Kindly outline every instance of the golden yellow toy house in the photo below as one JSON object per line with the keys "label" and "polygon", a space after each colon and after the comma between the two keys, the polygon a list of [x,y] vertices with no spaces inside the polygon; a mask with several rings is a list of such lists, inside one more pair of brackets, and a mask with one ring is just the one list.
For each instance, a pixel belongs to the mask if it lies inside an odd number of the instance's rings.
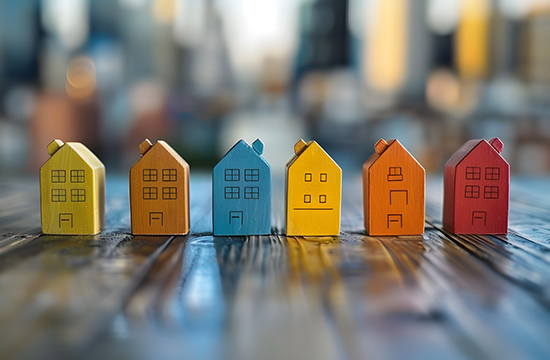
{"label": "golden yellow toy house", "polygon": [[97,234],[104,227],[105,219],[105,168],[101,161],[87,148],[82,143],[70,142],[65,144],[60,140],[55,139],[48,146],[48,152],[51,157],[40,169],[40,187],[42,232],[46,234],[86,234],[90,235]]}
{"label": "golden yellow toy house", "polygon": [[314,141],[306,142],[302,139],[294,146],[295,154],[286,165],[286,235],[291,236],[338,236],[340,231],[342,172],[340,168],[332,158]]}

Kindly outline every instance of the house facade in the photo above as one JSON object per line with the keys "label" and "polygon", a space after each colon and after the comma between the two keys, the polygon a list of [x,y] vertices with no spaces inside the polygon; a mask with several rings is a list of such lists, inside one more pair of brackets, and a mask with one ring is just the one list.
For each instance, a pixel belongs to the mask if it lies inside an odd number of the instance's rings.
{"label": "house facade", "polygon": [[74,142],[64,143],[57,139],[48,144],[48,151],[51,157],[40,169],[40,188],[42,232],[46,234],[58,234],[91,235],[99,233],[104,226],[105,220],[105,168],[99,159],[87,148],[83,144]]}
{"label": "house facade", "polygon": [[139,147],[142,156],[132,167],[130,171],[130,204],[132,233],[136,235],[183,235],[188,233],[190,228],[189,187],[190,168],[185,160],[165,142],[160,140],[154,146],[147,138]]}
{"label": "house facade", "polygon": [[370,236],[382,236],[417,235],[423,234],[425,221],[425,170],[407,150],[403,147],[399,141],[394,139],[387,142],[382,139],[375,144],[375,153],[363,164],[363,188],[364,226]]}
{"label": "house facade", "polygon": [[306,142],[301,139],[294,147],[295,153],[286,165],[286,205],[286,235],[291,236],[338,236],[340,232],[342,177],[342,170],[331,157],[314,141]]}
{"label": "house facade", "polygon": [[217,236],[267,235],[271,233],[271,168],[268,162],[262,156],[264,145],[258,138],[251,146],[243,140],[238,141],[225,155],[213,169],[212,193],[213,199],[213,233]]}
{"label": "house facade", "polygon": [[464,144],[451,158],[445,165],[444,182],[444,201],[443,224],[445,228],[457,234],[507,234],[508,226],[509,194],[509,180],[510,172],[508,164],[501,155],[503,144],[497,137],[488,141],[484,140],[471,140]]}

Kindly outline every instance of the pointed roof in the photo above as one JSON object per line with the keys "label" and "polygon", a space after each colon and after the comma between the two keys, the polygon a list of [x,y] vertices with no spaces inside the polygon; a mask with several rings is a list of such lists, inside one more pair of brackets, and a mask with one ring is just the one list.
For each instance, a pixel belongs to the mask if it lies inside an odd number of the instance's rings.
{"label": "pointed roof", "polygon": [[239,151],[250,154],[254,155],[270,166],[268,162],[262,157],[264,146],[263,142],[259,139],[256,139],[252,144],[252,146],[248,144],[245,140],[241,139],[230,148],[222,158],[216,165],[217,166],[223,162],[226,158],[228,154],[232,153],[234,151]]}
{"label": "pointed roof", "polygon": [[286,164],[286,168],[290,168],[300,156],[310,149],[316,148],[320,150],[325,156],[331,160],[333,164],[339,167],[338,165],[332,158],[317,142],[312,140],[306,143],[302,138],[295,144],[294,149],[295,152]]}
{"label": "pointed roof", "polygon": [[500,155],[503,148],[503,142],[498,138],[496,137],[489,140],[488,142],[484,139],[477,139],[469,140],[458,149],[450,158],[445,165],[445,167],[450,166],[455,167],[459,165],[461,161],[467,157],[472,151],[480,146],[487,148],[488,150],[496,152],[502,159],[506,163],[503,157]]}
{"label": "pointed roof", "polygon": [[152,149],[157,149],[162,150],[166,152],[172,156],[175,160],[183,164],[183,165],[187,165],[187,163],[172,147],[162,140],[158,140],[156,144],[152,145],[149,139],[145,139],[139,146],[139,150],[142,155],[140,159],[146,156],[148,152]]}
{"label": "pointed roof", "polygon": [[69,149],[73,151],[78,154],[80,158],[84,161],[93,169],[103,168],[104,166],[97,156],[81,143],[75,142],[71,142],[65,143],[58,139],[54,139],[48,146],[48,152],[51,156],[50,159],[54,158],[55,154],[59,152],[59,150],[64,149]]}

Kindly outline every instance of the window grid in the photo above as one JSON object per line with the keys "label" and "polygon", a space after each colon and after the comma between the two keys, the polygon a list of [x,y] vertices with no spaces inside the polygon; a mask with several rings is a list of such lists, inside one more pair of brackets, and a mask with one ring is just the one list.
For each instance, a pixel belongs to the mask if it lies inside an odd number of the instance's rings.
{"label": "window grid", "polygon": [[240,170],[238,169],[225,169],[225,181],[240,181]]}
{"label": "window grid", "polygon": [[319,198],[319,202],[322,203],[326,203],[326,195],[320,195]]}
{"label": "window grid", "polygon": [[70,175],[71,179],[71,183],[84,183],[85,181],[85,171],[83,170],[71,170]]}
{"label": "window grid", "polygon": [[52,170],[51,173],[52,183],[65,183],[66,181],[66,171],[64,170]]}
{"label": "window grid", "polygon": [[239,199],[240,197],[240,191],[239,187],[225,187],[225,199]]}
{"label": "window grid", "polygon": [[487,199],[498,199],[499,197],[499,187],[497,186],[485,186],[484,189],[484,198]]}
{"label": "window grid", "polygon": [[496,167],[487,167],[485,170],[485,179],[488,180],[500,180],[500,168]]}
{"label": "window grid", "polygon": [[245,169],[245,181],[251,182],[255,182],[259,181],[259,169]]}
{"label": "window grid", "polygon": [[481,178],[481,168],[479,167],[466,167],[466,179],[469,180],[480,180]]}
{"label": "window grid", "polygon": [[466,185],[465,188],[465,198],[479,198],[480,187],[475,185]]}
{"label": "window grid", "polygon": [[245,199],[259,199],[259,187],[245,187]]}
{"label": "window grid", "polygon": [[312,180],[312,174],[310,173],[305,173],[305,182],[311,182]]}
{"label": "window grid", "polygon": [[311,203],[311,195],[306,194],[305,196],[304,194],[304,203]]}
{"label": "window grid", "polygon": [[389,175],[402,175],[402,168],[400,167],[389,167]]}
{"label": "window grid", "polygon": [[157,169],[144,169],[143,172],[143,181],[146,182],[156,182],[158,179],[158,173]]}
{"label": "window grid", "polygon": [[71,201],[74,202],[84,202],[86,201],[85,196],[85,189],[72,189],[71,192]]}
{"label": "window grid", "polygon": [[66,190],[64,189],[52,189],[52,202],[66,202]]}
{"label": "window grid", "polygon": [[143,199],[146,200],[157,200],[158,196],[158,191],[157,187],[144,187],[143,190]]}
{"label": "window grid", "polygon": [[175,169],[163,169],[162,172],[162,180],[165,182],[173,182],[177,181],[177,170]]}
{"label": "window grid", "polygon": [[321,173],[320,176],[320,182],[327,182],[327,174],[325,173]]}
{"label": "window grid", "polygon": [[176,200],[177,198],[177,188],[175,187],[163,187],[162,192],[163,200]]}

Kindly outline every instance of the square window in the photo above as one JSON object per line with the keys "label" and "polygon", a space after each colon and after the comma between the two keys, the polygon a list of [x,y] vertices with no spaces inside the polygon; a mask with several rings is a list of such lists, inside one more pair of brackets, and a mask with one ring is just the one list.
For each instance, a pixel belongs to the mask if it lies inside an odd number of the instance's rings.
{"label": "square window", "polygon": [[498,199],[499,197],[499,187],[497,186],[485,186],[484,189],[484,198],[487,199]]}
{"label": "square window", "polygon": [[225,199],[239,199],[240,197],[240,191],[239,187],[225,187],[224,191]]}
{"label": "square window", "polygon": [[52,189],[52,202],[66,202],[66,190],[64,189]]}
{"label": "square window", "polygon": [[176,200],[177,198],[177,188],[175,187],[163,187],[162,192],[162,196],[163,200]]}
{"label": "square window", "polygon": [[311,203],[311,195],[306,195],[308,194],[304,195],[304,203]]}
{"label": "square window", "polygon": [[319,202],[322,203],[326,203],[326,195],[320,195],[319,198]]}
{"label": "square window", "polygon": [[320,176],[320,182],[327,182],[327,174],[325,173],[321,173]]}
{"label": "square window", "polygon": [[225,181],[240,181],[240,170],[238,169],[225,169]]}
{"label": "square window", "polygon": [[305,173],[305,182],[311,182],[312,180],[312,174],[310,173]]}
{"label": "square window", "polygon": [[480,180],[481,176],[481,168],[479,167],[466,167],[466,179],[471,180]]}
{"label": "square window", "polygon": [[487,167],[485,170],[485,179],[488,180],[500,180],[500,168],[496,167]]}
{"label": "square window", "polygon": [[175,169],[163,169],[162,172],[162,180],[165,182],[173,182],[177,181],[177,170]]}
{"label": "square window", "polygon": [[72,189],[71,192],[71,201],[74,202],[85,202],[85,189]]}
{"label": "square window", "polygon": [[245,199],[259,199],[259,187],[245,187]]}
{"label": "square window", "polygon": [[143,199],[146,200],[157,200],[158,196],[158,192],[157,187],[144,187],[143,190]]}
{"label": "square window", "polygon": [[52,183],[65,183],[66,181],[66,171],[64,170],[53,170],[51,171]]}
{"label": "square window", "polygon": [[83,170],[72,170],[70,171],[71,183],[84,183],[85,181],[85,171]]}
{"label": "square window", "polygon": [[389,167],[389,175],[402,175],[402,168],[400,167]]}
{"label": "square window", "polygon": [[478,186],[466,185],[465,188],[465,198],[479,198],[480,187]]}
{"label": "square window", "polygon": [[158,180],[158,173],[157,169],[144,169],[143,172],[143,181],[146,182],[154,182]]}
{"label": "square window", "polygon": [[245,169],[245,181],[251,182],[255,182],[259,181],[259,169]]}

